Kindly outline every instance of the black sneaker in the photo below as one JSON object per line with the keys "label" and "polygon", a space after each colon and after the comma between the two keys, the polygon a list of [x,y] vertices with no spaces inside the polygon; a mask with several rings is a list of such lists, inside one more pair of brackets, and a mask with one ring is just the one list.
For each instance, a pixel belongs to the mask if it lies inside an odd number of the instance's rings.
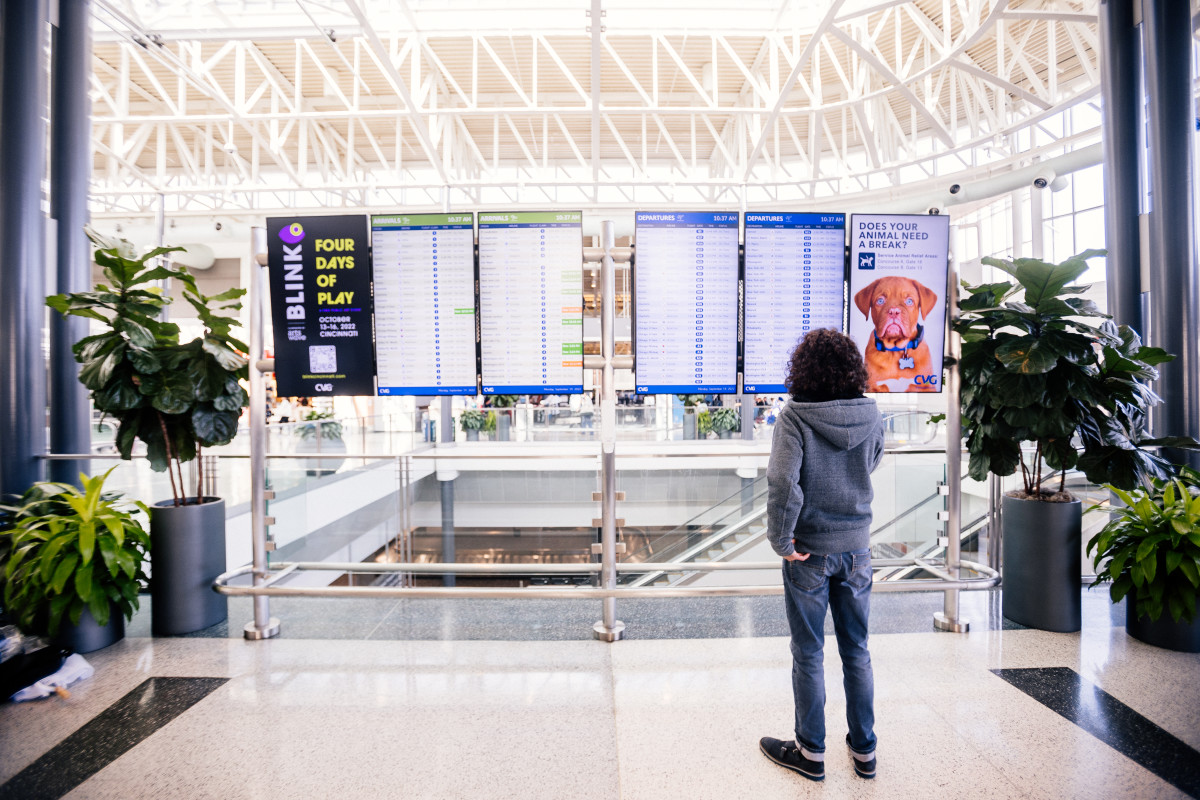
{"label": "black sneaker", "polygon": [[873,755],[868,761],[864,761],[857,758],[855,752],[851,746],[849,734],[847,734],[846,739],[847,746],[851,753],[852,760],[856,774],[865,779],[874,779],[876,771],[876,760]]}
{"label": "black sneaker", "polygon": [[760,748],[765,755],[776,764],[796,772],[813,781],[820,781],[824,780],[825,775],[823,762],[811,760],[803,756],[793,741],[783,741],[769,737],[765,737],[760,740]]}

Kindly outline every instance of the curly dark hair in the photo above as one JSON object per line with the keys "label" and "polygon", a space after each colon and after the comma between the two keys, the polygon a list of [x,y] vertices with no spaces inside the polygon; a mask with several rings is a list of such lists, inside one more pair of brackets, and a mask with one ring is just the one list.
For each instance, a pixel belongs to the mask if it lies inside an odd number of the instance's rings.
{"label": "curly dark hair", "polygon": [[804,402],[819,402],[857,397],[867,390],[868,376],[863,357],[858,347],[850,337],[832,328],[812,330],[803,337],[791,354],[785,383],[793,400]]}

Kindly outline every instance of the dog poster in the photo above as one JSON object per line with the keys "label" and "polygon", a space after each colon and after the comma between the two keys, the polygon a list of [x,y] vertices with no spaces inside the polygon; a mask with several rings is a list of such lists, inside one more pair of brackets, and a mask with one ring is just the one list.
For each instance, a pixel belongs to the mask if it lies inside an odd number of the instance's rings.
{"label": "dog poster", "polygon": [[855,215],[851,219],[851,236],[849,334],[862,347],[868,373],[869,392],[941,392],[942,386],[945,317],[948,274],[949,216],[940,215]]}

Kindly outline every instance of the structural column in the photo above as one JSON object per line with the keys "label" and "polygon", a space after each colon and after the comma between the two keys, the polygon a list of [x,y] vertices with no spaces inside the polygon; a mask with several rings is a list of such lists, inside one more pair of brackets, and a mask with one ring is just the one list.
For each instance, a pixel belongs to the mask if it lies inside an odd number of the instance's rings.
{"label": "structural column", "polygon": [[1132,0],[1101,0],[1099,12],[1100,49],[1103,102],[1104,193],[1108,312],[1112,314],[1116,323],[1129,325],[1143,335],[1147,334],[1142,317],[1139,215],[1141,194],[1139,182],[1140,149],[1139,142],[1141,83],[1139,79],[1141,68],[1137,29],[1135,25]]}
{"label": "structural column", "polygon": [[[51,108],[51,215],[56,221],[56,294],[87,291],[91,284],[89,244],[83,229],[88,220],[88,201],[92,159],[89,87],[91,72],[91,0],[59,0],[58,27],[52,30],[53,70]],[[78,379],[78,367],[71,350],[73,344],[88,335],[88,322],[85,318],[50,314],[50,449],[58,453],[88,453],[91,447],[90,404],[87,390]],[[76,482],[81,471],[87,471],[88,461],[51,461],[50,479],[62,482]]]}
{"label": "structural column", "polygon": [[[1149,154],[1151,199],[1150,232],[1150,342],[1177,356],[1176,360],[1160,366],[1161,377],[1156,388],[1164,401],[1156,413],[1152,430],[1156,436],[1200,436],[1200,365],[1197,339],[1200,332],[1200,290],[1196,268],[1193,142],[1194,114],[1190,4],[1176,0],[1143,0],[1143,28],[1147,92],[1149,99]],[[1164,454],[1173,461],[1200,467],[1200,455],[1167,448]]]}
{"label": "structural column", "polygon": [[[442,563],[451,563],[456,561],[455,532],[454,523],[454,479],[441,480],[439,475],[439,481],[441,497]],[[456,586],[456,574],[448,573],[443,576],[443,585],[449,587]]]}
{"label": "structural column", "polygon": [[45,50],[46,0],[9,0],[2,5],[2,63],[0,101],[0,240],[4,244],[0,262],[0,453],[0,495],[22,492],[45,474],[39,456],[45,453],[46,407],[46,383],[42,344],[45,285],[45,222],[42,212],[41,181],[44,175],[47,100]]}

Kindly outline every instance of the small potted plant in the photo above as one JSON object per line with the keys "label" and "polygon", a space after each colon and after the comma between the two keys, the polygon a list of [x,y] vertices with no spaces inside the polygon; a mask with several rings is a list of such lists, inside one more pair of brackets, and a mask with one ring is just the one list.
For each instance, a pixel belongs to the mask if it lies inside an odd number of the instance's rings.
{"label": "small potted plant", "polygon": [[[302,423],[295,428],[298,440],[294,451],[298,453],[321,453],[344,454],[347,449],[343,437],[343,427],[341,423],[333,419],[334,413],[312,409],[304,414]],[[305,469],[308,475],[317,477],[334,472],[343,464],[344,458],[339,457],[327,459],[318,459]]]}
{"label": "small potted plant", "polygon": [[479,432],[485,428],[486,424],[486,415],[482,411],[475,409],[467,409],[462,412],[460,419],[460,425],[465,432],[468,441],[477,441],[479,438]]}
{"label": "small potted plant", "polygon": [[[683,439],[697,439],[698,416],[696,407],[703,404],[703,395],[685,395],[681,394],[676,396],[683,405]],[[702,431],[698,434],[702,438],[706,437],[706,432]]]}
{"label": "small potted plant", "polygon": [[[1087,269],[1086,261],[1105,252],[1090,249],[1056,265],[1035,259],[982,259],[1016,279],[966,288],[953,329],[962,336],[961,379],[962,428],[970,455],[969,477],[984,482],[989,472],[1003,477],[1021,471],[1022,487],[1003,498],[1003,615],[1025,626],[1054,631],[1078,631],[1081,626],[1081,501],[1065,489],[1066,472],[1077,467],[1092,483],[1108,483],[1129,491],[1145,479],[1169,477],[1173,466],[1153,450],[1158,447],[1196,448],[1196,442],[1184,437],[1149,438],[1144,434],[1149,409],[1160,400],[1148,385],[1159,376],[1155,366],[1175,358],[1161,349],[1143,346],[1137,333],[1127,326],[1118,327],[1082,294],[1088,287],[1072,285]],[[1034,443],[1031,460],[1022,449],[1022,442]],[[1058,472],[1055,487],[1050,479],[1051,470]]]}
{"label": "small potted plant", "polygon": [[713,413],[706,409],[698,412],[695,416],[695,425],[699,439],[707,439],[709,434],[713,432]]}
{"label": "small potted plant", "polygon": [[497,441],[509,441],[513,419],[514,410],[518,399],[516,395],[495,395],[492,400],[492,405],[496,408],[505,410],[495,412],[496,424],[495,430]]}
{"label": "small potted plant", "polygon": [[[151,589],[153,633],[183,634],[211,626],[227,618],[226,598],[210,590],[212,581],[225,570],[225,509],[223,499],[203,495],[203,448],[228,444],[237,434],[239,417],[249,398],[241,383],[248,378],[247,346],[231,334],[238,320],[226,312],[239,310],[244,289],[235,288],[214,296],[203,295],[189,272],[152,264],[156,257],[182,248],[157,248],[139,257],[127,240],[110,240],[88,230],[96,249],[93,256],[107,280],[90,291],[51,296],[45,301],[53,310],[101,323],[104,329],[77,342],[72,348],[80,366],[79,379],[90,391],[95,408],[119,422],[115,443],[123,459],[130,460],[135,440],[143,441],[152,471],[168,473],[173,497],[150,505],[150,536],[154,540]],[[160,319],[167,302],[155,284],[173,278],[182,287],[181,298],[195,309],[204,334],[182,344],[178,325]],[[185,485],[182,464],[196,459],[194,495]]]}
{"label": "small potted plant", "polygon": [[731,438],[732,432],[740,429],[740,420],[737,410],[733,408],[722,407],[716,409],[711,412],[711,427],[717,434],[719,438],[726,439]]}
{"label": "small potted plant", "polygon": [[[1114,486],[1108,487],[1125,505],[1109,508],[1110,522],[1087,543],[1088,554],[1095,553],[1096,579],[1092,586],[1111,582],[1110,593],[1114,604],[1126,597],[1126,629],[1131,636],[1152,645],[1192,653],[1200,652],[1200,615],[1196,614],[1197,597],[1200,593],[1200,473],[1184,466],[1172,480],[1155,478],[1128,492]],[[1088,511],[1101,508],[1099,504]]]}
{"label": "small potted plant", "polygon": [[103,493],[103,484],[114,468],[93,478],[80,474],[80,488],[62,483],[37,483],[13,505],[6,508],[12,528],[5,535],[12,549],[4,570],[4,605],[25,631],[46,633],[77,652],[84,653],[105,647],[124,637],[124,624],[139,606],[138,592],[148,579],[141,568],[151,541],[132,511],[147,510],[144,505],[123,503],[116,493]]}

